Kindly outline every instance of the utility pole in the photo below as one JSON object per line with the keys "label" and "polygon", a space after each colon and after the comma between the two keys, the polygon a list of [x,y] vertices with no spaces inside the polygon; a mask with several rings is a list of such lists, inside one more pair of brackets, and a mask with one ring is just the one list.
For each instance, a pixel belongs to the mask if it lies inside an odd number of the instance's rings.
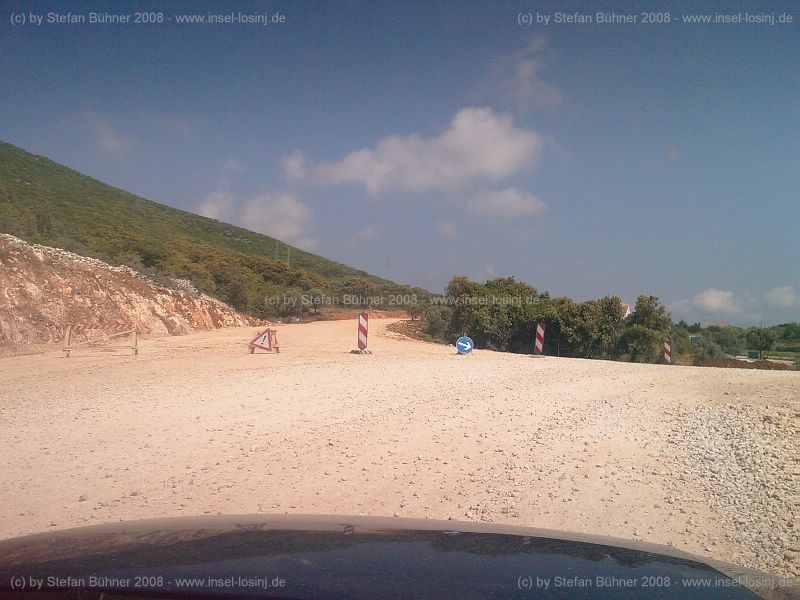
{"label": "utility pole", "polygon": [[291,267],[291,257],[290,259],[291,251],[291,245],[290,247],[287,243],[287,266],[290,267]]}

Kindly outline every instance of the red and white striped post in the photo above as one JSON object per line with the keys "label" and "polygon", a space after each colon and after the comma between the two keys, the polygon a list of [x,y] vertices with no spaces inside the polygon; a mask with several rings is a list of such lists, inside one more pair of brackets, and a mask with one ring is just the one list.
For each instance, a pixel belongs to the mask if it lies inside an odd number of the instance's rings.
{"label": "red and white striped post", "polygon": [[664,360],[666,364],[671,364],[671,340],[667,339],[664,343]]}
{"label": "red and white striped post", "polygon": [[537,324],[535,340],[534,349],[534,354],[537,355],[542,354],[543,350],[543,346],[545,327],[545,322],[541,322]]}
{"label": "red and white striped post", "polygon": [[358,317],[358,349],[362,351],[367,350],[368,338],[368,313],[360,313]]}

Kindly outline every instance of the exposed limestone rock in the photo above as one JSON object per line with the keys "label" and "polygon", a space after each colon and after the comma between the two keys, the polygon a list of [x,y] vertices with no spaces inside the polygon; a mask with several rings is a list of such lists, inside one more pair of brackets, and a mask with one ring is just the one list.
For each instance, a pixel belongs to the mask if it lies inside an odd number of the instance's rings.
{"label": "exposed limestone rock", "polygon": [[159,283],[126,266],[114,267],[99,260],[82,256],[60,249],[28,243],[11,235],[0,234],[0,348],[5,348],[60,341],[69,326],[73,326],[73,334],[79,339],[86,339],[137,327],[141,334],[172,335],[230,326],[247,326],[257,324],[257,320],[238,313],[231,307],[209,296],[199,293],[189,281],[174,279]]}

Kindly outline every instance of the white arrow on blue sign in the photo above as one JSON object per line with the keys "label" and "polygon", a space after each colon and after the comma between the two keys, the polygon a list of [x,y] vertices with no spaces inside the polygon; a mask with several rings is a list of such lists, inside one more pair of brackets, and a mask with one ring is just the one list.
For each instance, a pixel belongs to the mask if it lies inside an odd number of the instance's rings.
{"label": "white arrow on blue sign", "polygon": [[461,354],[468,354],[472,352],[474,345],[473,341],[467,336],[462,336],[456,341],[456,345],[457,351]]}

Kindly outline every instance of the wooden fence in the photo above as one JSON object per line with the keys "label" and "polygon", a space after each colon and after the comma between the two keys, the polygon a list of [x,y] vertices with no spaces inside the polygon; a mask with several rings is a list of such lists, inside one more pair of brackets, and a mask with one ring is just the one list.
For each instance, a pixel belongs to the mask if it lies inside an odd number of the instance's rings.
{"label": "wooden fence", "polygon": [[[64,348],[65,358],[69,358],[71,352],[79,350],[91,350],[110,351],[123,349],[132,351],[133,355],[138,355],[138,330],[135,328],[102,336],[95,338],[78,342],[72,341],[72,332],[73,328],[71,325],[66,332]],[[132,341],[127,345],[109,345],[111,340],[125,335],[132,335]]]}

